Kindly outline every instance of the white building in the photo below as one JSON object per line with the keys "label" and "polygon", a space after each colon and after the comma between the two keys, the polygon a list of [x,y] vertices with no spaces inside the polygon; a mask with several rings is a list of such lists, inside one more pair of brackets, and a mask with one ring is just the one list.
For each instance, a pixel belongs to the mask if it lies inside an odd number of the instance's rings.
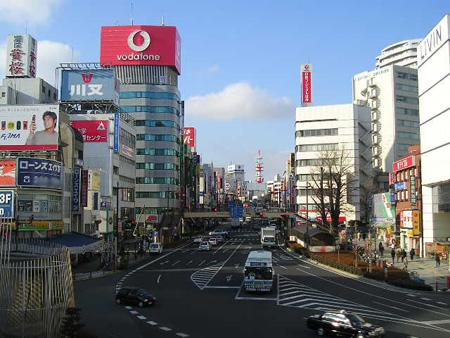
{"label": "white building", "polygon": [[450,121],[450,22],[450,16],[446,15],[428,34],[420,44],[419,49],[418,66],[421,132],[422,186],[423,210],[423,234],[426,252],[430,251],[426,243],[437,242],[447,242],[450,235],[450,135],[449,131]]}
{"label": "white building", "polygon": [[236,164],[231,164],[227,166],[227,172],[225,178],[225,189],[227,194],[232,194],[238,197],[241,196],[245,196],[245,190],[246,192],[245,183],[245,174],[244,165]]}
{"label": "white building", "polygon": [[413,39],[411,40],[406,40],[395,43],[388,46],[382,50],[380,55],[376,57],[376,69],[384,68],[390,65],[396,65],[413,68],[417,68],[417,47],[422,39]]}
{"label": "white building", "polygon": [[310,188],[307,193],[307,186],[312,183],[312,175],[320,164],[320,156],[322,151],[345,149],[348,154],[348,162],[354,169],[352,183],[352,193],[346,196],[347,205],[343,206],[342,220],[360,220],[361,215],[360,208],[360,193],[358,188],[363,180],[370,175],[371,167],[370,160],[371,156],[370,145],[370,111],[369,107],[350,104],[337,105],[302,107],[296,109],[296,142],[295,157],[296,161],[295,168],[297,192],[297,202],[299,212],[305,214],[308,207],[310,219],[319,216],[311,196],[312,192]]}
{"label": "white building", "polygon": [[394,162],[407,154],[409,145],[419,144],[419,109],[417,87],[417,70],[412,68],[390,65],[374,71],[360,73],[353,77],[353,99],[355,104],[363,104],[371,107],[372,151],[372,162],[374,167],[384,172],[390,172]]}

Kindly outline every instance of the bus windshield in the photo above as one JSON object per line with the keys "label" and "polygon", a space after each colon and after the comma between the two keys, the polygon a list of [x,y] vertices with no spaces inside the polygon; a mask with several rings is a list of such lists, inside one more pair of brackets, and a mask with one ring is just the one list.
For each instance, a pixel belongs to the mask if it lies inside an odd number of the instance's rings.
{"label": "bus windshield", "polygon": [[245,269],[244,274],[246,278],[253,278],[257,280],[272,280],[273,275],[272,274],[272,268],[270,267],[245,267]]}

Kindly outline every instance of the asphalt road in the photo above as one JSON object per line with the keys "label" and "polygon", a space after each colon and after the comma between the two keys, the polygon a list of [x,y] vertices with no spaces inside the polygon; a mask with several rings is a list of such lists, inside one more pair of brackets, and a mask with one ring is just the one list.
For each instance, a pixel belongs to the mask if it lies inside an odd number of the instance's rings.
{"label": "asphalt road", "polygon": [[[387,337],[450,337],[450,296],[446,293],[419,292],[396,288],[385,284],[352,277],[329,269],[279,248],[273,250],[273,257],[276,274],[274,290],[269,294],[245,292],[242,287],[244,264],[249,251],[260,248],[258,232],[244,229],[231,234],[230,238],[207,253],[198,251],[197,244],[191,243],[150,258],[148,262],[123,274],[94,280],[77,282],[75,286],[77,305],[82,308],[81,315],[87,329],[99,337],[218,337],[314,337],[315,333],[306,328],[304,317],[330,309],[346,309],[360,314],[369,321],[383,326],[387,332]],[[157,302],[154,306],[142,309],[115,305],[114,300],[115,289],[121,286],[139,286],[147,289],[157,297]]]}

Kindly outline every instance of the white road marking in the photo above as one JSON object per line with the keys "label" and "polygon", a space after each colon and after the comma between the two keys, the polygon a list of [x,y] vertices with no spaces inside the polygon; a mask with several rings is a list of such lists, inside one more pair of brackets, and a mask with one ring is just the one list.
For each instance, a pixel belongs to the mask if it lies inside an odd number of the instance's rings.
{"label": "white road marking", "polygon": [[147,317],[141,315],[136,317],[141,320],[145,320],[146,318]]}
{"label": "white road marking", "polygon": [[133,310],[134,311],[129,311],[130,314],[134,315],[138,314],[138,312]]}
{"label": "white road marking", "polygon": [[174,266],[182,261],[179,260],[177,261],[176,262],[171,265]]}
{"label": "white road marking", "polygon": [[419,298],[426,301],[431,301],[431,299],[423,297]]}
{"label": "white road marking", "polygon": [[168,331],[172,331],[172,329],[167,327],[163,327],[165,326],[161,327],[158,327],[162,330],[168,332]]}
{"label": "white road marking", "polygon": [[198,265],[199,266],[200,266],[206,262],[206,260],[201,261]]}
{"label": "white road marking", "polygon": [[446,319],[444,320],[427,321],[422,321],[421,323],[430,325],[439,324],[448,324],[450,323],[450,319]]}
{"label": "white road marking", "polygon": [[193,261],[194,260],[190,260],[187,264],[188,265],[192,263]]}
{"label": "white road marking", "polygon": [[256,297],[235,297],[236,300],[249,300],[266,301],[277,301],[277,298],[272,298]]}
{"label": "white road marking", "polygon": [[239,289],[242,287],[238,286],[205,286],[204,289]]}
{"label": "white road marking", "polygon": [[153,326],[159,325],[158,324],[158,323],[153,321],[147,321],[147,323]]}
{"label": "white road marking", "polygon": [[189,335],[184,333],[176,333],[177,336],[185,338],[185,337],[189,337]]}
{"label": "white road marking", "polygon": [[417,296],[413,294],[409,294],[408,292],[407,296],[414,297],[415,297]]}
{"label": "white road marking", "polygon": [[157,279],[157,284],[159,284],[160,280],[162,275],[160,273]]}
{"label": "white road marking", "polygon": [[226,277],[226,281],[229,282],[231,281],[232,277],[232,275],[227,275]]}
{"label": "white road marking", "polygon": [[127,306],[125,307],[127,310],[131,310],[133,308],[131,306]]}
{"label": "white road marking", "polygon": [[235,264],[235,268],[238,269],[239,268],[239,264]]}
{"label": "white road marking", "polygon": [[447,305],[447,303],[441,302],[436,302],[439,304],[443,305]]}
{"label": "white road marking", "polygon": [[377,304],[383,306],[395,309],[399,311],[405,312],[408,313],[409,311],[402,309],[398,307],[387,305],[383,303],[375,301],[372,301],[372,302]]}
{"label": "white road marking", "polygon": [[170,262],[168,261],[170,260],[166,260],[166,261],[160,263],[160,265],[164,265]]}
{"label": "white road marking", "polygon": [[[406,299],[410,302],[412,302],[422,305],[422,306],[425,305],[429,307],[437,308],[438,309],[442,309],[441,307],[437,306],[436,306],[422,302],[416,301],[410,299]],[[432,311],[433,312],[440,313],[438,314],[442,314],[444,313],[435,312],[437,311]],[[427,311],[431,311],[431,310],[429,310]],[[445,314],[446,315],[448,316],[449,315]],[[423,307],[422,308],[423,310]]]}
{"label": "white road marking", "polygon": [[287,270],[287,267],[286,267],[282,265],[277,265],[277,266]]}

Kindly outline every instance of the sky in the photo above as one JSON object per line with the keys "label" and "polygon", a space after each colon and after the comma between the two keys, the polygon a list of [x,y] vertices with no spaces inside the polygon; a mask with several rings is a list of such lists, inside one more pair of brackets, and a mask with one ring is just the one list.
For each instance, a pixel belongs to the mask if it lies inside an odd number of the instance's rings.
{"label": "sky", "polygon": [[201,154],[203,163],[212,163],[216,166],[225,166],[232,163],[245,165],[247,180],[255,180],[255,160],[259,149],[263,153],[266,181],[284,170],[289,153],[294,152],[295,142],[295,109],[300,103],[300,65],[307,62],[313,64],[313,105],[352,103],[352,75],[375,68],[375,57],[388,45],[406,39],[423,38],[450,9],[450,0],[378,0],[374,1],[294,0],[188,0],[135,0],[131,1],[119,0],[0,0],[0,77],[4,78],[6,38],[10,34],[29,33],[38,40],[37,75],[55,85],[55,69],[60,62],[99,62],[101,26],[138,24],[159,25],[176,26],[182,38],[182,70],[179,82],[180,95],[185,102],[185,125],[197,128],[197,151]]}

